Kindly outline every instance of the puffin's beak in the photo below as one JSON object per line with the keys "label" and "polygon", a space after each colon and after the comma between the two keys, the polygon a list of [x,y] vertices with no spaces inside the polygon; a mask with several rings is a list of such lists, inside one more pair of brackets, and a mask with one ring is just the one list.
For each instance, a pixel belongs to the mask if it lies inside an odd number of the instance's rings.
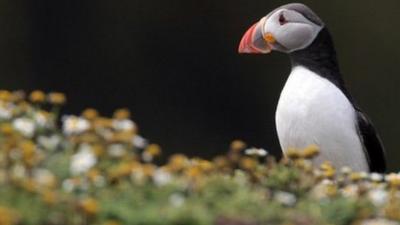
{"label": "puffin's beak", "polygon": [[265,20],[265,18],[263,18],[248,29],[242,38],[239,47],[238,52],[240,53],[257,54],[265,54],[271,52],[272,48],[272,47],[269,42],[266,41],[266,37],[264,37],[262,30],[262,26]]}

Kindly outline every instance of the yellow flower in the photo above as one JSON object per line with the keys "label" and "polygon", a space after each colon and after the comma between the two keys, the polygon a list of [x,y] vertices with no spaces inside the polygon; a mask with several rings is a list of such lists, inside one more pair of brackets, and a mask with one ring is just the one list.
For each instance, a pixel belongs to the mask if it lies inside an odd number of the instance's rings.
{"label": "yellow flower", "polygon": [[248,170],[252,170],[255,169],[258,163],[254,158],[248,157],[242,157],[240,160],[239,164],[241,168]]}
{"label": "yellow flower", "polygon": [[98,117],[94,119],[93,123],[94,127],[99,128],[110,128],[112,125],[112,120],[108,118],[104,117]]}
{"label": "yellow flower", "polygon": [[122,142],[131,143],[132,140],[134,136],[134,133],[131,131],[119,131],[121,132],[116,132],[112,134],[111,141],[112,142]]}
{"label": "yellow flower", "polygon": [[97,118],[99,114],[98,115],[98,111],[92,108],[88,108],[86,109],[82,112],[82,116],[87,119],[89,120],[93,120]]}
{"label": "yellow flower", "polygon": [[25,140],[27,141],[23,141],[20,145],[21,151],[22,151],[22,155],[24,163],[30,166],[32,166],[35,162],[36,156],[35,158],[36,154],[35,148],[36,150],[36,145],[31,141],[29,140]]}
{"label": "yellow flower", "polygon": [[187,166],[189,162],[187,157],[185,155],[181,154],[174,154],[176,155],[172,155],[169,160],[168,167],[171,171],[175,172],[179,171],[183,169]]}
{"label": "yellow flower", "polygon": [[210,161],[206,160],[204,160],[200,159],[198,163],[199,168],[203,171],[205,172],[209,172],[209,171],[213,170],[213,165]]}
{"label": "yellow flower", "polygon": [[94,215],[98,212],[99,208],[98,203],[95,199],[91,198],[86,198],[81,201],[80,205],[84,212],[89,215]]}
{"label": "yellow flower", "polygon": [[313,158],[319,154],[320,152],[319,147],[316,145],[311,145],[302,150],[302,156],[307,159]]}
{"label": "yellow flower", "polygon": [[236,140],[232,141],[232,142],[230,146],[230,150],[234,152],[239,152],[246,148],[247,147],[246,143],[241,140]]}
{"label": "yellow flower", "polygon": [[15,211],[5,207],[0,206],[0,225],[10,225],[17,224],[18,222],[18,220],[17,215]]}
{"label": "yellow flower", "polygon": [[66,98],[64,94],[59,92],[53,92],[48,94],[48,101],[53,104],[57,105],[61,105],[65,103],[66,102]]}
{"label": "yellow flower", "polygon": [[146,153],[154,157],[157,156],[161,155],[161,147],[159,145],[155,144],[151,144],[147,146],[145,150]]}
{"label": "yellow flower", "polygon": [[124,108],[123,109],[119,109],[114,112],[113,117],[113,118],[121,120],[126,119],[128,119],[130,116],[130,111],[128,109]]}
{"label": "yellow flower", "polygon": [[6,90],[0,90],[0,100],[5,101],[11,101],[12,97],[12,96],[11,92],[10,92]]}
{"label": "yellow flower", "polygon": [[0,130],[2,134],[6,135],[10,135],[13,134],[14,130],[13,129],[12,124],[8,123],[2,123],[0,126]]}
{"label": "yellow flower", "polygon": [[294,148],[288,148],[286,152],[285,153],[286,157],[288,157],[290,159],[297,159],[301,157],[302,156],[300,151]]}
{"label": "yellow flower", "polygon": [[36,90],[32,92],[29,97],[30,100],[35,103],[42,103],[46,100],[46,96],[43,91],[38,90]]}
{"label": "yellow flower", "polygon": [[194,166],[189,168],[185,171],[185,175],[189,177],[190,178],[198,178],[201,174],[202,176],[202,172],[198,166]]}
{"label": "yellow flower", "polygon": [[47,190],[42,193],[42,198],[43,202],[47,203],[45,204],[54,205],[57,201],[57,196],[55,192],[53,191]]}

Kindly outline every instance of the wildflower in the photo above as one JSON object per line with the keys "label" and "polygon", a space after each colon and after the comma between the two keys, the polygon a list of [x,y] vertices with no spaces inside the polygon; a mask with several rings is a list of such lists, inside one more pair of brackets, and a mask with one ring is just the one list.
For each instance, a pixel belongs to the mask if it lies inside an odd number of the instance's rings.
{"label": "wildflower", "polygon": [[4,90],[0,90],[0,100],[3,101],[7,102],[11,100],[12,98],[12,93],[10,91]]}
{"label": "wildflower", "polygon": [[157,169],[154,173],[152,179],[153,177],[153,182],[158,186],[163,186],[167,184],[171,181],[172,177],[171,173],[168,172],[164,169]]}
{"label": "wildflower", "polygon": [[351,185],[348,185],[341,189],[341,194],[342,192],[343,196],[348,197],[354,197],[352,198],[358,197],[359,189],[359,187],[358,186],[354,184],[349,184]]}
{"label": "wildflower", "polygon": [[80,205],[84,212],[89,215],[93,215],[97,213],[99,209],[99,208],[98,204],[96,200],[92,198],[84,198],[80,203]]}
{"label": "wildflower", "polygon": [[248,157],[242,157],[240,160],[239,164],[241,168],[248,170],[252,170],[255,169],[258,163],[255,159]]}
{"label": "wildflower", "polygon": [[277,191],[274,195],[274,199],[284,205],[288,206],[292,206],[296,203],[297,199],[295,195],[291,193],[282,191]]}
{"label": "wildflower", "polygon": [[141,149],[145,148],[148,144],[147,140],[142,137],[139,135],[135,135],[133,138],[132,143],[134,147]]}
{"label": "wildflower", "polygon": [[286,157],[288,157],[290,159],[296,159],[301,157],[301,152],[298,150],[293,148],[289,148],[285,153]]}
{"label": "wildflower", "polygon": [[135,131],[136,129],[136,125],[132,120],[126,119],[122,119],[124,120],[113,120],[112,122],[112,126],[115,130],[120,131]]}
{"label": "wildflower", "polygon": [[42,135],[37,138],[37,143],[41,146],[47,150],[54,150],[58,147],[61,142],[61,137],[55,134],[54,134],[50,136],[46,136]]}
{"label": "wildflower", "polygon": [[264,157],[268,155],[268,153],[265,149],[259,148],[249,148],[251,149],[246,149],[245,152],[246,155],[260,157]]}
{"label": "wildflower", "polygon": [[310,159],[315,157],[316,156],[320,153],[319,148],[317,145],[311,145],[302,150],[302,157],[307,158],[305,159]]}
{"label": "wildflower", "polygon": [[85,109],[82,113],[82,115],[85,119],[92,120],[96,119],[99,115],[98,111],[92,108],[89,108]]}
{"label": "wildflower", "polygon": [[115,158],[119,158],[125,155],[127,151],[126,150],[125,146],[121,144],[111,144],[110,146],[109,144],[107,151],[110,156]]}
{"label": "wildflower", "polygon": [[43,169],[36,169],[34,172],[33,177],[34,175],[34,180],[41,186],[43,186],[49,188],[54,188],[56,185],[56,178],[49,170]]}
{"label": "wildflower", "polygon": [[38,90],[33,91],[29,96],[29,99],[34,103],[43,103],[45,101],[46,97],[46,96],[43,91]]}
{"label": "wildflower", "polygon": [[232,141],[232,142],[230,146],[230,150],[234,152],[239,152],[246,148],[246,143],[241,140],[236,140]]}
{"label": "wildflower", "polygon": [[2,102],[0,102],[0,119],[5,120],[11,119],[13,114],[13,111],[15,108],[14,104]]}
{"label": "wildflower", "polygon": [[65,116],[62,118],[63,124],[63,132],[67,135],[78,134],[82,133],[86,131],[90,128],[90,124],[89,121],[80,117],[74,116]]}
{"label": "wildflower", "polygon": [[23,141],[20,145],[20,148],[22,152],[22,157],[25,164],[31,166],[35,163],[36,157],[36,146],[32,141],[28,140],[25,140],[27,141]]}
{"label": "wildflower", "polygon": [[57,194],[53,191],[47,190],[42,193],[42,198],[43,202],[47,203],[45,204],[54,205],[57,201]]}
{"label": "wildflower", "polygon": [[382,174],[377,173],[373,172],[375,173],[371,173],[370,176],[369,175],[371,181],[377,182],[381,182],[384,178]]}
{"label": "wildflower", "polygon": [[201,176],[202,174],[202,173],[201,169],[197,166],[193,166],[189,168],[188,167],[186,171],[185,170],[185,175],[190,178],[194,178],[195,179]]}
{"label": "wildflower", "polygon": [[168,165],[168,168],[173,171],[176,172],[183,169],[184,168],[188,165],[189,161],[186,156],[185,156],[181,154],[175,154],[170,157]]}
{"label": "wildflower", "polygon": [[35,113],[34,114],[33,118],[37,126],[42,128],[46,128],[50,127],[51,123],[50,118],[51,117],[49,112],[42,110],[39,111]]}
{"label": "wildflower", "polygon": [[86,145],[84,145],[77,153],[72,156],[70,166],[70,170],[73,175],[77,175],[82,174],[86,172],[96,164],[97,160],[90,147]]}
{"label": "wildflower", "polygon": [[381,207],[387,202],[388,198],[388,192],[381,188],[376,188],[378,189],[373,189],[368,192],[368,197],[371,201],[376,207]]}
{"label": "wildflower", "polygon": [[35,130],[35,124],[33,120],[28,118],[21,117],[16,119],[12,122],[13,128],[23,135],[24,136],[29,138],[33,137]]}
{"label": "wildflower", "polygon": [[13,128],[12,124],[8,123],[3,123],[1,124],[0,125],[0,129],[1,133],[3,133],[5,135],[11,135],[13,132]]}
{"label": "wildflower", "polygon": [[62,105],[66,102],[66,98],[64,94],[59,92],[53,92],[48,94],[48,101],[53,104],[56,105]]}
{"label": "wildflower", "polygon": [[129,118],[130,116],[130,111],[128,109],[124,108],[120,109],[119,109],[114,112],[113,117],[114,118],[118,120],[125,120]]}
{"label": "wildflower", "polygon": [[385,176],[385,180],[393,187],[400,187],[400,175],[395,173],[391,173]]}
{"label": "wildflower", "polygon": [[151,144],[146,147],[147,148],[143,151],[142,155],[142,159],[146,162],[150,162],[154,159],[153,158],[158,156],[161,155],[161,147],[159,145],[155,144]]}
{"label": "wildflower", "polygon": [[323,163],[320,166],[320,167],[322,171],[322,175],[327,178],[331,178],[335,176],[336,171],[332,164],[329,162],[327,161]]}
{"label": "wildflower", "polygon": [[63,181],[62,184],[62,188],[67,192],[71,192],[75,189],[76,185],[76,184],[73,179],[67,179]]}
{"label": "wildflower", "polygon": [[182,194],[178,193],[174,193],[169,196],[169,200],[170,204],[174,207],[178,207],[182,206],[185,202],[185,198]]}
{"label": "wildflower", "polygon": [[347,175],[351,173],[352,171],[353,170],[349,167],[345,166],[343,167],[342,167],[340,171],[343,175]]}

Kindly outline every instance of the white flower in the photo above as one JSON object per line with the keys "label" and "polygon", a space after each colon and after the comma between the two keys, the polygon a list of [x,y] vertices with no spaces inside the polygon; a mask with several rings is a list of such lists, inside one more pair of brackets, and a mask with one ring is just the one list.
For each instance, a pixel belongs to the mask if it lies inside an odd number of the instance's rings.
{"label": "white flower", "polygon": [[96,164],[97,160],[96,156],[95,156],[91,150],[90,146],[83,144],[78,152],[72,156],[70,167],[70,170],[73,175],[78,175],[86,172]]}
{"label": "white flower", "polygon": [[374,189],[370,191],[369,190],[368,197],[375,206],[379,207],[383,206],[386,202],[388,198],[388,192],[381,188],[377,188],[379,189]]}
{"label": "white flower", "polygon": [[288,206],[292,206],[296,203],[297,199],[295,195],[291,193],[282,191],[277,191],[274,196],[276,201],[277,201],[283,204]]}
{"label": "white flower", "polygon": [[350,167],[346,166],[345,166],[341,168],[341,173],[344,174],[348,174],[352,172],[352,169]]}
{"label": "white flower", "polygon": [[169,201],[171,205],[175,207],[179,207],[183,205],[185,202],[185,198],[182,194],[178,193],[174,193],[169,196]]}
{"label": "white flower", "polygon": [[370,179],[375,182],[379,182],[383,180],[383,178],[384,178],[382,174],[378,173],[371,173],[370,175]]}
{"label": "white flower", "polygon": [[142,149],[146,147],[148,145],[148,141],[144,138],[139,135],[135,135],[132,141],[132,143],[134,146],[134,147]]}
{"label": "white flower", "polygon": [[68,135],[75,134],[79,134],[86,131],[90,128],[90,124],[89,121],[80,117],[74,116],[63,116],[62,120],[63,122],[63,132]]}
{"label": "white flower", "polygon": [[153,180],[156,185],[159,186],[163,186],[167,184],[171,181],[172,177],[172,175],[168,172],[162,169],[157,169],[154,174],[153,176]]}
{"label": "white flower", "polygon": [[113,157],[118,158],[124,156],[126,152],[126,147],[125,149],[124,145],[120,144],[113,144],[108,147],[108,151],[107,151],[110,156]]}
{"label": "white flower", "polygon": [[12,104],[7,104],[3,102],[0,102],[0,119],[7,120],[7,119],[11,119],[12,116],[12,112],[15,106]]}
{"label": "white flower", "polygon": [[246,155],[261,157],[265,157],[268,153],[265,149],[259,148],[248,148],[250,149],[246,149],[245,152]]}
{"label": "white flower", "polygon": [[55,150],[57,146],[61,143],[61,139],[60,136],[56,135],[52,135],[48,137],[46,136],[39,136],[38,139],[38,143],[43,147],[48,150]]}
{"label": "white flower", "polygon": [[34,120],[37,126],[44,128],[46,128],[51,127],[52,123],[51,125],[51,120],[49,120],[49,117],[42,112],[36,112],[33,117]]}
{"label": "white flower", "polygon": [[41,185],[46,186],[50,186],[54,184],[56,180],[55,176],[48,170],[44,169],[36,169],[33,175],[36,182]]}
{"label": "white flower", "polygon": [[35,130],[35,125],[33,120],[28,118],[22,118],[22,117],[14,120],[12,124],[15,130],[16,130],[26,137],[33,137]]}
{"label": "white flower", "polygon": [[67,192],[72,192],[74,189],[76,185],[75,185],[73,180],[71,179],[67,179],[65,180],[64,180],[62,184],[62,188]]}
{"label": "white flower", "polygon": [[136,129],[136,125],[132,120],[126,119],[122,119],[124,120],[113,120],[112,122],[112,126],[115,130],[122,131],[132,131]]}
{"label": "white flower", "polygon": [[344,195],[342,196],[348,197],[352,197],[354,198],[358,196],[359,190],[358,186],[354,184],[350,184],[352,185],[348,185],[341,190],[342,194]]}

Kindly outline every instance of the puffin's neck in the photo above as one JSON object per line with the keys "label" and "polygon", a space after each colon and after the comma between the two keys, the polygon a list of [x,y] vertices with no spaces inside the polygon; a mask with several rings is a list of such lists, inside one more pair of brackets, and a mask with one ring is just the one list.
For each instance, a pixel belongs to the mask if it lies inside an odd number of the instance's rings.
{"label": "puffin's neck", "polygon": [[293,68],[297,66],[302,66],[314,72],[320,76],[325,78],[336,85],[348,98],[352,103],[352,98],[346,89],[344,83],[339,67],[333,42],[330,33],[325,26],[320,32],[316,38],[311,45],[304,49],[293,52],[289,54],[291,59],[292,67]]}

